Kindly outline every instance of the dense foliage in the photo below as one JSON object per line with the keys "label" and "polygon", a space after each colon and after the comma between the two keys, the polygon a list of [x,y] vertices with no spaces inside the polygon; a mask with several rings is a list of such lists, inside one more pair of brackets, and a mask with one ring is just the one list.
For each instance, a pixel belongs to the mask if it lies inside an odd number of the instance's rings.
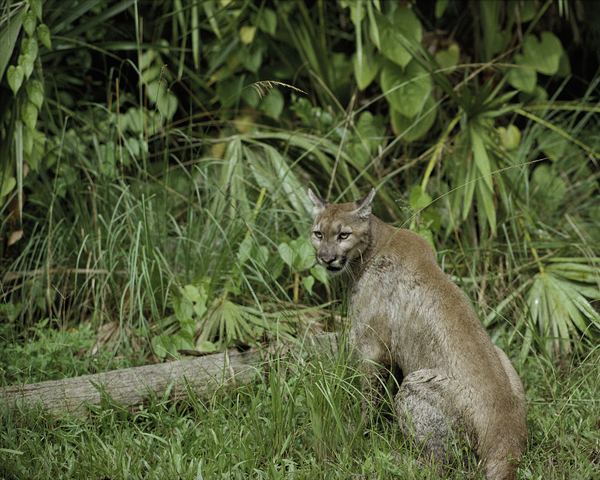
{"label": "dense foliage", "polygon": [[[394,421],[385,417],[372,429],[352,428],[360,422],[361,411],[357,379],[360,374],[343,360],[329,365],[305,357],[301,369],[296,359],[280,360],[262,381],[225,392],[217,391],[209,399],[191,395],[188,401],[173,404],[162,398],[153,398],[143,407],[132,412],[107,400],[87,419],[56,417],[40,411],[18,412],[3,408],[0,412],[0,478],[116,478],[247,479],[364,479],[407,478],[484,479],[475,457],[469,457],[467,465],[444,470],[418,462],[416,448],[405,441]],[[542,361],[522,373],[529,399],[528,416],[528,449],[519,469],[520,479],[597,479],[600,456],[597,433],[600,404],[597,399],[597,386],[600,379],[599,351],[597,347],[579,366]]]}
{"label": "dense foliage", "polygon": [[[599,63],[600,3],[580,0],[439,0],[435,1],[324,0],[2,0],[0,12],[0,386],[48,380],[179,357],[181,350],[210,352],[228,347],[245,348],[275,340],[294,341],[308,332],[345,326],[344,289],[316,266],[308,235],[311,218],[308,185],[332,201],[351,201],[376,187],[375,213],[387,222],[417,231],[435,247],[440,264],[467,293],[493,340],[515,360],[530,402],[530,450],[520,470],[524,478],[590,476],[598,471],[597,396],[600,326]],[[191,397],[189,405],[169,405],[160,399],[134,415],[108,403],[88,424],[25,413],[2,412],[0,453],[18,461],[0,464],[0,476],[57,477],[119,476],[218,478],[227,471],[240,478],[347,478],[349,471],[364,477],[429,475],[408,462],[400,468],[392,452],[407,448],[392,430],[373,429],[370,441],[348,427],[347,417],[358,421],[358,374],[351,365],[309,365],[300,373],[292,363],[278,365],[264,382],[206,400]],[[171,459],[162,463],[163,445]]]}
{"label": "dense foliage", "polygon": [[476,301],[483,322],[504,347],[518,339],[523,361],[533,346],[551,356],[576,350],[599,337],[598,247],[599,227],[596,77],[584,76],[597,58],[575,67],[570,59],[590,53],[580,39],[597,39],[598,26],[581,15],[579,3],[521,2],[404,2],[200,1],[147,2],[96,0],[6,2],[2,11],[1,113],[2,123],[1,168],[2,310],[9,319],[8,338],[46,338],[44,330],[57,323],[64,330],[113,324],[112,333],[102,342],[128,354],[172,356],[182,349],[212,350],[236,344],[254,344],[280,335],[292,337],[306,328],[307,319],[328,316],[320,307],[333,298],[323,270],[314,266],[306,235],[311,217],[304,190],[311,183],[332,200],[356,198],[373,185],[378,189],[377,213],[387,221],[419,231],[437,248],[439,259]]}
{"label": "dense foliage", "polygon": [[65,1],[6,3],[2,19],[2,147],[2,307],[11,321],[11,335],[29,337],[29,326],[52,317],[65,329],[114,322],[112,348],[128,351],[134,338],[140,352],[149,353],[149,342],[160,357],[185,349],[207,350],[297,333],[331,293],[322,269],[314,267],[306,233],[311,218],[304,191],[310,182],[332,199],[354,199],[372,185],[379,189],[377,215],[422,233],[437,248],[440,259],[476,300],[484,325],[493,328],[495,339],[508,345],[518,336],[523,360],[533,344],[550,355],[572,351],[599,334],[597,242],[599,228],[596,78],[573,76],[567,49],[588,52],[580,43],[562,44],[567,23],[581,35],[596,39],[598,29],[579,15],[578,6],[535,2],[436,2],[434,10],[426,3],[362,2],[203,2]]}

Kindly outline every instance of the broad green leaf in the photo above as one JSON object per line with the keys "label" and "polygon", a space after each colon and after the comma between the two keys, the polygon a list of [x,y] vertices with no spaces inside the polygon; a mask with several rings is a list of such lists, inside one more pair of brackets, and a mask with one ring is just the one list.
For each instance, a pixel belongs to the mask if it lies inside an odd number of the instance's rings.
{"label": "broad green leaf", "polygon": [[540,6],[536,0],[511,0],[508,2],[507,13],[511,21],[517,21],[515,9],[518,9],[518,13],[519,15],[518,20],[522,23],[529,22],[534,19],[537,12],[536,6]]}
{"label": "broad green leaf", "polygon": [[359,28],[362,21],[366,15],[366,7],[361,0],[357,2],[350,2],[350,17],[354,25]]}
{"label": "broad green leaf", "polygon": [[568,192],[568,188],[563,179],[554,173],[548,165],[542,164],[535,168],[532,175],[532,182],[535,187],[534,195],[544,207],[544,211],[551,212],[563,204],[564,199]]}
{"label": "broad green leaf", "polygon": [[30,5],[31,9],[36,16],[39,20],[41,23],[42,19],[42,0],[27,0],[27,2]]}
{"label": "broad green leaf", "polygon": [[195,348],[194,341],[194,336],[195,324],[192,318],[191,318],[184,322],[180,322],[180,328],[179,335],[181,339],[186,346],[182,348]]}
{"label": "broad green leaf", "polygon": [[170,354],[169,349],[171,345],[169,338],[169,336],[165,334],[160,334],[162,335],[157,335],[152,338],[151,342],[153,351],[158,357],[163,358]]}
{"label": "broad green leaf", "polygon": [[[447,49],[443,50],[438,50],[435,54],[435,59],[439,65],[443,69],[448,69],[457,65],[459,61],[460,55],[460,51],[459,47],[456,43],[452,43]],[[449,70],[444,73],[450,74],[452,70]]]}
{"label": "broad green leaf", "polygon": [[315,262],[314,255],[314,250],[309,240],[303,237],[299,237],[297,240],[293,240],[288,244],[283,243],[279,245],[279,254],[286,264],[291,267],[296,271],[303,271],[313,266]]}
{"label": "broad green leaf", "polygon": [[311,267],[315,264],[315,252],[313,247],[309,240],[303,237],[297,239],[296,248],[297,246],[296,259],[295,264],[299,271],[303,271]]}
{"label": "broad green leaf", "polygon": [[182,323],[188,322],[189,320],[193,318],[194,310],[192,302],[187,296],[182,294],[181,296],[173,295],[172,300],[173,306],[176,318]]}
{"label": "broad green leaf", "polygon": [[218,349],[217,348],[215,344],[209,341],[205,341],[198,345],[197,346],[197,350],[201,352],[210,353],[214,352]]}
{"label": "broad green leaf", "polygon": [[383,130],[379,116],[374,117],[370,112],[366,111],[361,114],[356,125],[356,135],[351,137],[351,139],[347,144],[347,153],[360,168],[367,168],[372,159],[371,155],[375,153],[383,136]]}
{"label": "broad green leaf", "polygon": [[241,27],[239,32],[241,41],[246,45],[249,45],[253,41],[256,31],[256,27],[254,26],[245,26]]}
{"label": "broad green leaf", "polygon": [[6,77],[7,75],[7,80],[15,96],[20,88],[24,79],[24,73],[23,69],[20,65],[16,66],[12,65],[8,67]]}
{"label": "broad green leaf", "polygon": [[190,350],[195,350],[195,345],[193,339],[193,332],[191,335],[189,331],[183,332],[183,331],[179,334],[175,334],[171,336],[171,341],[175,349],[177,350],[177,354],[179,354],[178,350],[183,350],[181,349]]}
{"label": "broad green leaf", "polygon": [[377,22],[377,26],[380,38],[380,46],[382,54],[387,58],[399,66],[406,67],[412,59],[412,55],[402,46],[401,39],[403,37],[412,39],[420,43],[422,38],[422,27],[413,10],[405,7],[400,7],[394,12],[391,22],[381,16]]}
{"label": "broad green leaf", "polygon": [[[257,108],[261,100],[260,96],[257,91],[253,88],[243,88],[240,93],[243,99],[249,106],[253,108]],[[249,65],[244,61],[245,66],[248,71],[253,71],[254,66]],[[239,128],[240,124],[238,120],[237,126],[239,132],[245,133]],[[243,115],[237,118],[240,119],[245,117]],[[255,67],[260,68],[259,63]],[[245,61],[249,58],[244,57]],[[246,130],[249,131],[249,129]]]}
{"label": "broad green leaf", "polygon": [[406,37],[420,43],[423,35],[423,31],[421,23],[412,9],[407,7],[399,7],[394,11],[391,23],[392,27]]}
{"label": "broad green leaf", "polygon": [[104,144],[100,144],[100,160],[105,163],[112,165],[116,165],[116,158],[115,153],[116,149],[116,145],[113,141],[109,141]]}
{"label": "broad green leaf", "polygon": [[381,86],[386,98],[393,108],[406,117],[411,119],[415,117],[420,110],[431,89],[431,80],[429,74],[415,61],[409,63],[405,70],[393,63],[387,61],[381,72]]}
{"label": "broad green leaf", "polygon": [[140,145],[140,140],[134,137],[124,137],[123,139],[127,149],[129,151],[133,158],[138,158],[140,155],[142,151],[142,147]]}
{"label": "broad green leaf", "polygon": [[536,36],[532,34],[525,39],[523,46],[523,55],[519,56],[515,55],[515,60],[517,64],[534,68],[536,71],[545,75],[553,75],[557,73],[559,68],[560,59],[563,54],[563,48],[561,42],[555,35],[547,31],[542,32],[539,41]]}
{"label": "broad green leaf", "polygon": [[548,94],[546,90],[542,87],[540,85],[536,85],[532,94],[528,94],[527,92],[519,92],[519,102],[526,103],[543,103],[547,102],[548,98]]}
{"label": "broad green leaf", "polygon": [[412,209],[418,211],[427,207],[431,203],[432,199],[430,195],[422,189],[421,185],[416,185],[411,191],[409,199]]}
{"label": "broad green leaf", "polygon": [[153,349],[157,356],[164,358],[166,357],[173,358],[179,357],[179,352],[177,351],[182,349],[191,350],[195,349],[195,345],[187,339],[178,334],[168,335],[163,333],[163,334],[153,337],[151,342]]}
{"label": "broad green leaf", "polygon": [[381,49],[381,34],[388,23],[383,15],[378,15],[373,12],[372,6],[369,1],[367,4],[368,16],[368,30],[370,39],[379,51]]}
{"label": "broad green leaf", "polygon": [[284,243],[283,243],[278,246],[278,250],[279,254],[282,259],[288,266],[292,267],[294,262],[294,253],[288,244]]}
{"label": "broad green leaf", "polygon": [[328,283],[328,278],[327,273],[325,268],[320,265],[317,264],[312,268],[310,270],[311,275],[321,282],[321,283],[326,284]]}
{"label": "broad green leaf", "polygon": [[63,162],[58,168],[58,173],[66,183],[66,184],[70,186],[76,184],[80,179],[78,170],[74,167]]}
{"label": "broad green leaf", "polygon": [[32,10],[23,15],[23,27],[29,37],[32,37],[36,31],[37,21],[35,14]]}
{"label": "broad green leaf", "polygon": [[29,57],[23,55],[19,55],[18,59],[18,63],[22,68],[26,79],[29,79],[33,71],[34,67],[34,60]]}
{"label": "broad green leaf", "polygon": [[513,87],[521,91],[532,94],[537,84],[537,74],[534,68],[530,67],[522,66],[518,58],[523,56],[516,54],[515,57],[515,61],[519,66],[510,68],[507,75],[507,82]]}
{"label": "broad green leaf", "polygon": [[398,37],[400,34],[394,30],[385,17],[378,17],[377,26],[380,42],[380,48],[382,55],[394,63],[403,67],[407,65],[412,59],[411,53],[403,47]]}
{"label": "broad green leaf", "polygon": [[38,44],[36,38],[24,38],[22,42],[21,48],[21,52],[23,56],[27,57],[31,62],[35,62],[38,56]]}
{"label": "broad green leaf", "polygon": [[238,262],[241,266],[250,257],[250,252],[251,254],[253,239],[247,236],[240,244],[238,251]]}
{"label": "broad green leaf", "polygon": [[184,287],[184,291],[186,295],[191,301],[195,303],[199,301],[203,298],[203,296],[200,289],[194,285],[185,285]]}
{"label": "broad green leaf", "polygon": [[559,68],[556,74],[559,77],[565,77],[571,74],[571,70],[569,58],[566,52],[566,51],[563,50],[559,63]]}
{"label": "broad green leaf", "polygon": [[38,36],[44,45],[45,46],[50,50],[52,50],[52,45],[49,27],[45,24],[40,24],[37,28],[37,30]]}
{"label": "broad green leaf", "polygon": [[170,89],[165,89],[165,92],[159,95],[156,103],[157,107],[160,112],[166,119],[170,120],[174,115],[178,107],[178,100],[177,98]]}
{"label": "broad green leaf", "polygon": [[160,73],[160,67],[152,67],[158,70],[156,74],[148,75],[148,68],[151,64],[159,55],[157,51],[153,49],[149,49],[142,52],[139,63],[139,67],[143,72],[143,77],[139,80],[148,82],[156,78]]}
{"label": "broad green leaf", "polygon": [[433,97],[428,96],[424,104],[421,112],[411,120],[393,108],[390,114],[392,127],[395,134],[407,142],[411,142],[422,139],[429,131],[435,122],[437,115],[437,109]]}
{"label": "broad green leaf", "polygon": [[143,111],[135,107],[130,107],[125,114],[124,117],[128,117],[126,121],[129,129],[134,133],[138,134],[142,133],[144,125],[143,124],[143,120],[145,115]]}
{"label": "broad green leaf", "polygon": [[435,9],[435,15],[436,19],[440,19],[443,15],[446,8],[449,2],[449,0],[436,0]]}
{"label": "broad green leaf", "polygon": [[0,199],[1,199],[7,195],[15,188],[16,184],[16,178],[12,176],[3,175],[1,178],[2,179],[2,183],[0,191]]}
{"label": "broad green leaf", "polygon": [[37,124],[38,111],[35,105],[31,102],[25,102],[21,108],[21,115],[24,122],[31,131],[35,131],[36,122]]}
{"label": "broad green leaf", "polygon": [[368,86],[369,86],[379,72],[380,68],[380,62],[375,51],[375,46],[370,42],[363,46],[361,61],[356,53],[353,57],[353,64],[355,76],[359,90],[363,90]]}
{"label": "broad green leaf", "polygon": [[502,127],[497,127],[498,135],[498,140],[499,146],[505,150],[511,151],[515,150],[519,147],[521,139],[521,133],[519,129],[514,124],[510,124],[508,128]]}
{"label": "broad green leaf", "polygon": [[267,95],[260,101],[259,109],[274,118],[279,118],[283,111],[285,104],[284,98],[282,93],[277,89],[271,89]]}
{"label": "broad green leaf", "polygon": [[360,137],[368,146],[370,152],[375,152],[381,143],[383,137],[384,131],[382,124],[382,120],[380,116],[374,116],[370,111],[365,111],[360,114],[356,127],[357,133]]}
{"label": "broad green leaf", "polygon": [[342,53],[334,53],[331,57],[328,67],[328,74],[334,87],[338,87],[345,84],[347,82],[353,71],[353,67],[352,58],[348,59],[346,55]]}
{"label": "broad green leaf", "polygon": [[165,80],[161,82],[157,79],[149,83],[147,87],[147,93],[151,103],[156,103],[157,108],[164,117],[168,119],[172,118],[177,108],[178,104],[176,96],[167,88]]}
{"label": "broad green leaf", "polygon": [[305,288],[309,293],[310,294],[312,294],[312,288],[315,282],[315,278],[312,276],[305,276],[307,277],[302,277],[302,282]]}
{"label": "broad green leaf", "polygon": [[159,84],[164,85],[166,81],[162,77],[162,67],[155,63],[143,71],[143,75],[139,78],[141,82],[146,81],[149,85],[154,80],[158,82]]}
{"label": "broad green leaf", "polygon": [[363,168],[366,168],[371,159],[371,154],[375,152],[379,146],[384,133],[380,116],[374,117],[371,112],[366,111],[361,113],[358,120],[355,125],[356,127],[356,134],[348,144],[347,149],[348,153],[355,161],[359,165]]}
{"label": "broad green leaf", "polygon": [[425,226],[428,229],[433,232],[439,232],[441,227],[441,218],[439,212],[435,209],[428,209],[421,213],[421,224]]}
{"label": "broad green leaf", "polygon": [[38,80],[34,79],[26,83],[26,87],[28,98],[40,111],[42,107],[44,99],[44,92],[42,83]]}
{"label": "broad green leaf", "polygon": [[260,13],[260,17],[258,23],[259,29],[268,34],[272,36],[275,35],[277,28],[277,13],[273,10],[269,8],[263,8]]}

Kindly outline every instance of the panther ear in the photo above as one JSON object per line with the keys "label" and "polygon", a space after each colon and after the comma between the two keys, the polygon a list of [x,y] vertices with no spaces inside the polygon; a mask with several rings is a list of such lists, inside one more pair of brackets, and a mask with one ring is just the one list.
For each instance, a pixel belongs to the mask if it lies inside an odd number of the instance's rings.
{"label": "panther ear", "polygon": [[353,213],[357,215],[358,217],[363,218],[368,218],[371,213],[371,205],[373,198],[375,194],[375,190],[373,187],[370,192],[362,198],[354,202],[357,208]]}
{"label": "panther ear", "polygon": [[308,195],[313,205],[313,214],[315,217],[324,210],[324,209],[329,203],[321,198],[317,195],[309,188],[308,191]]}

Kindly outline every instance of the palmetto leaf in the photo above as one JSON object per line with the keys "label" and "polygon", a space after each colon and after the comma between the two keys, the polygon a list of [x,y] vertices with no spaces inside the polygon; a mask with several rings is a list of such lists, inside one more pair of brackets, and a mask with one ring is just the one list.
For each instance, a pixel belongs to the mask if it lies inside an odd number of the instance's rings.
{"label": "palmetto leaf", "polygon": [[232,340],[251,340],[263,335],[267,332],[274,334],[286,334],[290,330],[283,324],[279,323],[280,317],[266,314],[254,308],[228,300],[224,300],[219,314],[220,318],[220,338],[227,344],[231,344]]}
{"label": "palmetto leaf", "polygon": [[[573,281],[598,285],[600,281],[600,270],[598,267],[591,265],[579,263],[563,261],[559,263],[552,263],[547,266],[547,271],[552,272]],[[600,298],[600,290],[596,290],[597,297],[592,298]]]}
{"label": "palmetto leaf", "polygon": [[528,326],[528,330],[522,352],[522,359],[526,356],[532,340],[539,335],[539,340],[548,354],[553,355],[573,351],[574,341],[581,337],[595,338],[600,330],[600,315],[586,298],[600,299],[600,292],[596,284],[600,276],[600,270],[597,266],[577,263],[575,259],[562,259],[569,260],[550,264],[533,278],[533,282],[526,296],[528,314],[522,317],[522,321],[526,316],[532,322]]}

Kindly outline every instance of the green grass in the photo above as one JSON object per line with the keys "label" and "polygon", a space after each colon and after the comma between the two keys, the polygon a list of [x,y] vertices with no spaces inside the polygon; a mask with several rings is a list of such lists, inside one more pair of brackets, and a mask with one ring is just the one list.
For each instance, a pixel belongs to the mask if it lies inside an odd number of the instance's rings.
{"label": "green grass", "polygon": [[529,404],[528,413],[528,428],[529,432],[528,450],[521,467],[521,478],[566,478],[573,479],[600,478],[600,448],[599,437],[600,399],[598,395],[598,385],[600,381],[600,350],[597,346],[586,357],[576,360],[565,358],[559,362],[552,361],[534,354],[522,368],[520,373],[524,383]]}
{"label": "green grass", "polygon": [[[314,357],[301,366],[295,361],[279,361],[266,368],[264,380],[227,391],[216,391],[211,396],[199,397],[192,393],[188,400],[175,403],[155,398],[144,407],[129,412],[109,402],[95,409],[89,418],[57,417],[35,410],[3,410],[0,414],[0,478],[171,478],[194,479],[249,478],[287,479],[380,478],[432,478],[435,467],[423,465],[417,461],[418,451],[402,438],[392,419],[383,419],[366,432],[360,426],[360,407],[359,374],[351,363],[325,361]],[[556,364],[541,357],[532,357],[520,370],[528,400],[528,449],[520,467],[520,478],[542,479],[597,479],[600,457],[598,438],[600,411],[597,386],[600,381],[600,349],[596,348],[587,357]],[[473,458],[470,470],[450,470],[446,478],[484,478]]]}

